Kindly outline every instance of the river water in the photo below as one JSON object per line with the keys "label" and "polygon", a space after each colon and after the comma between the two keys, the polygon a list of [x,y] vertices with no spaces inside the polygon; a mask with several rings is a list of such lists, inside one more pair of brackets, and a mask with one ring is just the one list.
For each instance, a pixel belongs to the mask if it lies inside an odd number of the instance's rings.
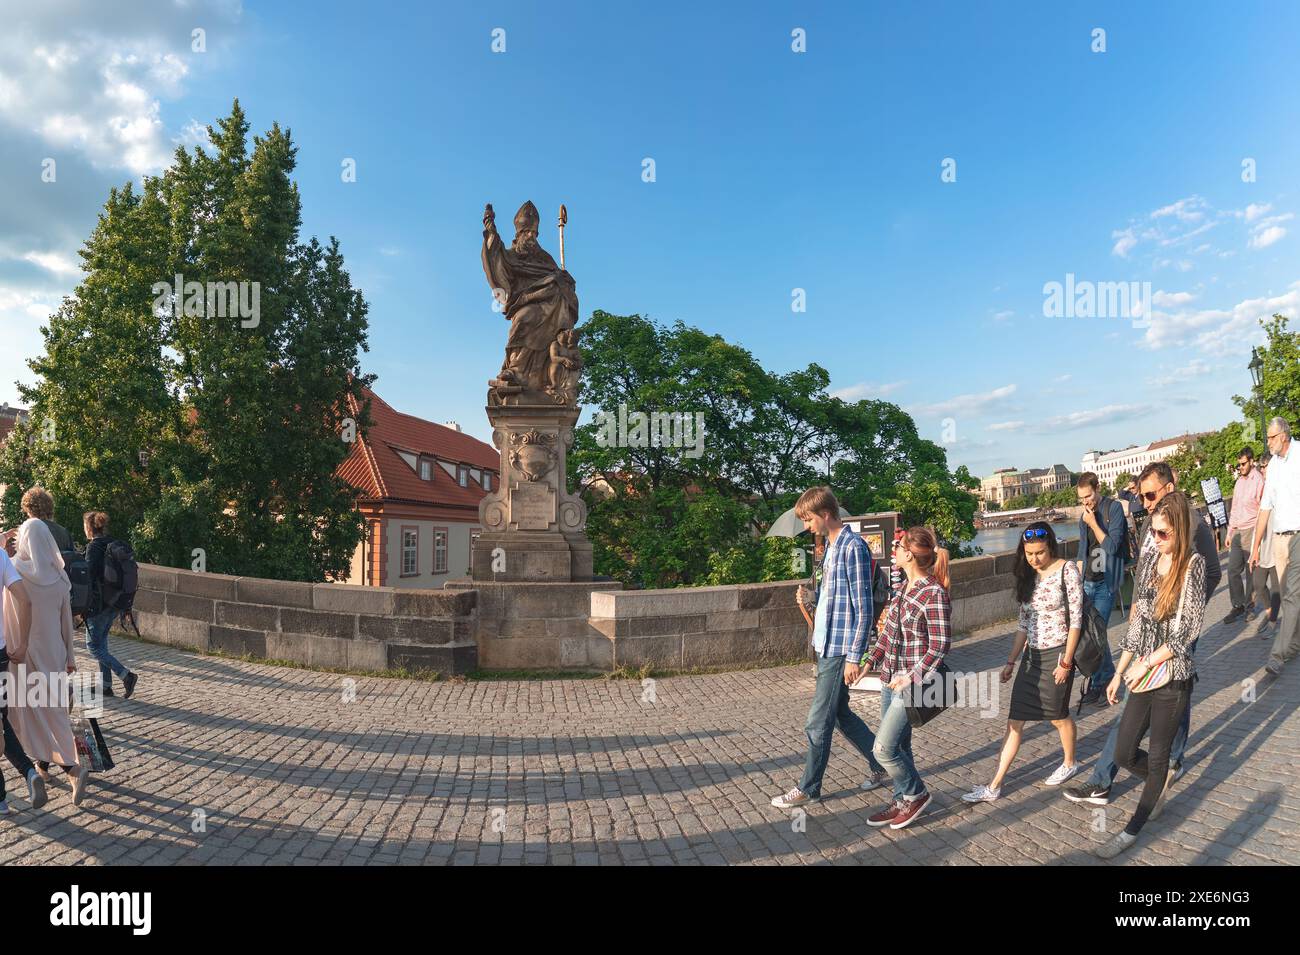
{"label": "river water", "polygon": [[[1024,526],[1004,528],[991,528],[978,531],[972,543],[982,548],[985,555],[1015,552]],[[1059,540],[1078,538],[1078,521],[1068,521],[1051,525]]]}

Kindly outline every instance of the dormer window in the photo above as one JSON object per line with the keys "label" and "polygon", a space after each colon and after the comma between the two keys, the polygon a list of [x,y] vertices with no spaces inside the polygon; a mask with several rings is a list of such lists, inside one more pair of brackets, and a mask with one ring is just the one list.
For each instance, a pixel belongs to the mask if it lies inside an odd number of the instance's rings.
{"label": "dormer window", "polygon": [[464,466],[460,466],[458,469],[458,482],[461,487],[467,487],[469,474],[468,468]]}
{"label": "dormer window", "polygon": [[433,461],[421,458],[419,462],[419,467],[418,471],[420,479],[426,481],[433,481]]}
{"label": "dormer window", "polygon": [[482,483],[484,490],[489,491],[491,490],[491,474],[485,471],[482,475]]}

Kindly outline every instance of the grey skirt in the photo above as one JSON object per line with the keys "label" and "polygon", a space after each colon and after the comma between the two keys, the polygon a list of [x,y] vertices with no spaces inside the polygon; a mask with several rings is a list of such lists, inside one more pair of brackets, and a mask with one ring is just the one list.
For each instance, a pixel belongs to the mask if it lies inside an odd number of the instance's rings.
{"label": "grey skirt", "polygon": [[1069,717],[1069,698],[1076,670],[1071,670],[1065,682],[1059,685],[1054,681],[1053,673],[1059,657],[1064,651],[1064,646],[1040,650],[1026,647],[1013,685],[1009,719],[1018,721],[1059,720]]}

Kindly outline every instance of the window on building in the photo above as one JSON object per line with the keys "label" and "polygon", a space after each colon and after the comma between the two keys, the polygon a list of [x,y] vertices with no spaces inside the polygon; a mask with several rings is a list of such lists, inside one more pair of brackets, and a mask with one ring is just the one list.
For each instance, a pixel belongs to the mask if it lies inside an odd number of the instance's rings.
{"label": "window on building", "polygon": [[401,558],[401,576],[405,577],[418,575],[419,533],[417,527],[404,527],[401,532],[402,547]]}
{"label": "window on building", "polygon": [[468,481],[468,469],[462,465],[458,470],[458,482],[461,487],[467,487]]}
{"label": "window on building", "polygon": [[445,573],[447,569],[448,530],[444,528],[435,528],[433,532],[434,546],[433,544],[434,573]]}
{"label": "window on building", "polygon": [[471,528],[469,536],[469,559],[466,566],[472,570],[472,566],[474,547],[481,535],[481,528]]}
{"label": "window on building", "polygon": [[426,459],[421,459],[419,463],[419,476],[421,480],[428,481],[433,481],[433,461]]}
{"label": "window on building", "polygon": [[491,489],[491,474],[485,471],[482,476],[483,478],[483,488],[489,492]]}

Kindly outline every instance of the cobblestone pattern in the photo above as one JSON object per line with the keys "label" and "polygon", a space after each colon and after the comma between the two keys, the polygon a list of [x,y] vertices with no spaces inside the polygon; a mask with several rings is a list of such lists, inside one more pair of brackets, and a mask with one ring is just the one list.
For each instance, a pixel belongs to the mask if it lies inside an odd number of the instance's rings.
{"label": "cobblestone pattern", "polygon": [[[959,795],[992,774],[1009,701],[1008,684],[993,718],[971,709],[949,711],[915,735],[918,766],[935,796],[935,808],[907,831],[870,830],[864,821],[883,799],[857,790],[866,765],[837,735],[824,789],[827,798],[799,820],[767,803],[798,780],[805,752],[802,728],[813,685],[810,665],[656,681],[652,690],[635,681],[582,680],[437,684],[358,678],[351,703],[344,677],[200,656],[114,637],[115,652],[142,675],[136,697],[110,699],[102,722],[119,768],[95,777],[79,811],[61,778],[43,811],[29,808],[23,782],[4,764],[13,813],[0,819],[0,864],[383,864],[567,863],[1099,864],[1088,851],[1125,823],[1138,797],[1134,778],[1121,771],[1115,804],[1105,810],[1073,805],[1041,783],[1061,760],[1052,726],[1033,723],[998,803],[969,806]],[[1300,664],[1275,679],[1263,676],[1270,640],[1257,634],[1257,624],[1218,625],[1229,605],[1225,587],[1213,600],[1202,640],[1187,775],[1122,864],[1293,864],[1300,860],[1300,809],[1294,768],[1300,753]],[[956,670],[994,670],[1005,660],[1011,638],[1005,625],[962,638],[949,659]],[[1091,707],[1080,722],[1080,757],[1092,762],[1116,712]],[[854,701],[874,729],[879,711],[874,695]]]}

